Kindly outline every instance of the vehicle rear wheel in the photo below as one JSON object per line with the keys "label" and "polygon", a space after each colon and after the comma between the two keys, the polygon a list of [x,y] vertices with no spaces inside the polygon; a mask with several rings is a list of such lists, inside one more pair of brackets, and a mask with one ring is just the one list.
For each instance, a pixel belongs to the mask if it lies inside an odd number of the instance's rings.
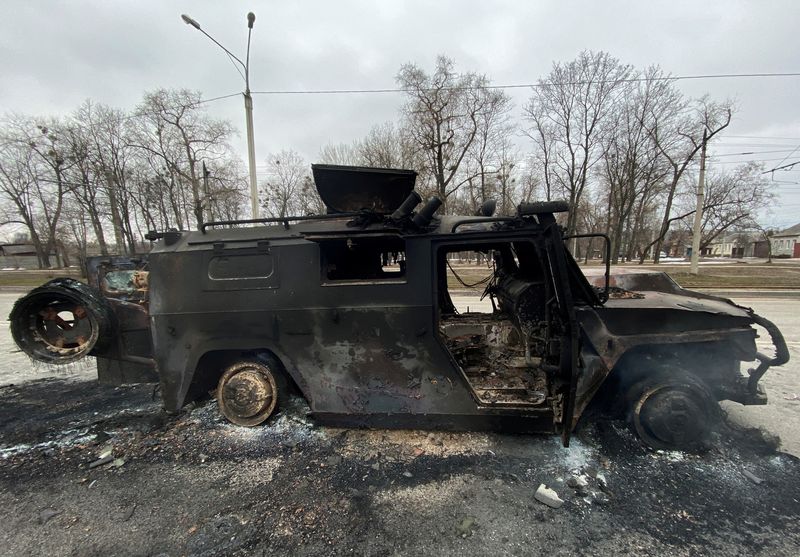
{"label": "vehicle rear wheel", "polygon": [[18,347],[35,360],[51,364],[68,364],[90,354],[96,354],[107,346],[113,335],[113,311],[99,291],[74,279],[59,278],[42,285],[16,301],[9,317],[11,332]]}
{"label": "vehicle rear wheel", "polygon": [[258,425],[268,419],[277,406],[279,395],[279,377],[270,367],[261,362],[249,361],[241,361],[227,367],[219,381],[216,396],[221,413],[230,421],[238,425],[250,427]]}
{"label": "vehicle rear wheel", "polygon": [[628,392],[628,418],[634,430],[644,443],[655,449],[678,450],[696,450],[704,448],[709,435],[719,417],[719,406],[709,389],[701,380],[688,374],[674,374],[660,373],[635,384]]}

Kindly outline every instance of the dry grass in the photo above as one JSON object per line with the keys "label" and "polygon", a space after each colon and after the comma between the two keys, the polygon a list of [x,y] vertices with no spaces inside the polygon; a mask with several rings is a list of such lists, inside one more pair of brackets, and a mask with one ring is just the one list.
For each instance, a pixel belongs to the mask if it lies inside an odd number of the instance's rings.
{"label": "dry grass", "polygon": [[667,266],[655,267],[648,267],[648,270],[666,271],[679,285],[689,288],[755,288],[759,289],[782,288],[800,288],[800,266],[763,265],[732,264],[728,265],[705,265],[700,267],[699,275],[692,275],[687,268],[676,268]]}
{"label": "dry grass", "polygon": [[[774,264],[735,264],[701,265],[699,275],[692,275],[687,265],[637,265],[623,266],[626,270],[646,272],[665,272],[683,287],[690,288],[716,288],[789,289],[800,288],[800,265]],[[453,264],[452,266],[465,283],[473,284],[485,278],[492,272],[489,268],[472,265]],[[448,269],[448,287],[453,290],[483,291],[485,284],[478,285],[472,288],[466,288],[458,282],[452,272]]]}
{"label": "dry grass", "polygon": [[48,281],[58,277],[68,277],[81,279],[79,271],[72,269],[55,269],[53,270],[26,270],[0,271],[0,287],[4,286],[27,287],[33,288],[41,285]]}

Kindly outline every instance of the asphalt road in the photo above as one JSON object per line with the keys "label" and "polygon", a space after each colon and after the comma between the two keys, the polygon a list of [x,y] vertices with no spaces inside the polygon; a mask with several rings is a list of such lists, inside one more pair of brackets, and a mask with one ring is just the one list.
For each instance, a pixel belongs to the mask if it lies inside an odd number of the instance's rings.
{"label": "asphalt road", "polygon": [[[189,407],[177,417],[163,414],[150,386],[108,387],[93,381],[90,367],[56,370],[33,367],[25,356],[14,354],[5,323],[0,332],[0,350],[6,353],[0,366],[0,555],[467,555],[800,555],[800,459],[775,449],[770,438],[737,425],[720,427],[707,453],[655,452],[643,448],[623,423],[598,421],[578,432],[569,448],[561,448],[558,437],[471,433],[335,429],[314,424],[301,400],[294,400],[264,426],[250,429],[233,426],[220,419],[214,401]],[[800,301],[758,299],[743,301],[780,325],[791,346],[793,362],[767,375],[770,406],[728,409],[737,424],[762,425],[783,437],[785,447],[797,454],[799,417]],[[552,487],[565,502],[558,509],[547,507],[533,497],[540,483]],[[6,315],[16,294],[0,293],[0,313]],[[111,461],[92,468],[93,461],[110,451]]]}

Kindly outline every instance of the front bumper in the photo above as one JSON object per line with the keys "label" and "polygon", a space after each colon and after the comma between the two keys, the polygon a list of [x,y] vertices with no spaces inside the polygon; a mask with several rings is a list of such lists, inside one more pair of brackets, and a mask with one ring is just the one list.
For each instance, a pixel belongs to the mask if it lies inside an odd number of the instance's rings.
{"label": "front bumper", "polygon": [[764,328],[770,335],[775,351],[774,357],[768,356],[760,352],[756,352],[756,358],[759,363],[757,367],[749,370],[749,378],[747,379],[746,394],[747,402],[742,402],[745,404],[766,404],[767,397],[759,381],[770,367],[782,365],[788,362],[790,357],[788,349],[784,339],[778,328],[770,321],[754,313],[750,309],[750,314],[754,323]]}

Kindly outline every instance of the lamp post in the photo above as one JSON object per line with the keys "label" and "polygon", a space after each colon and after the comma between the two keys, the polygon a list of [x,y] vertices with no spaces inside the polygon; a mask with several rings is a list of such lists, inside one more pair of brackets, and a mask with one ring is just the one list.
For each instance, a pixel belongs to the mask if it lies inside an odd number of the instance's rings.
{"label": "lamp post", "polygon": [[249,55],[252,29],[255,21],[255,15],[252,11],[247,14],[248,32],[246,63],[242,61],[204,30],[203,30],[198,22],[186,14],[181,15],[182,20],[202,33],[218,46],[234,61],[241,65],[244,71],[245,88],[244,97],[248,151],[250,181],[252,218],[259,219],[259,212],[257,182],[255,164],[255,154],[253,124],[252,112],[253,106],[249,83]]}

